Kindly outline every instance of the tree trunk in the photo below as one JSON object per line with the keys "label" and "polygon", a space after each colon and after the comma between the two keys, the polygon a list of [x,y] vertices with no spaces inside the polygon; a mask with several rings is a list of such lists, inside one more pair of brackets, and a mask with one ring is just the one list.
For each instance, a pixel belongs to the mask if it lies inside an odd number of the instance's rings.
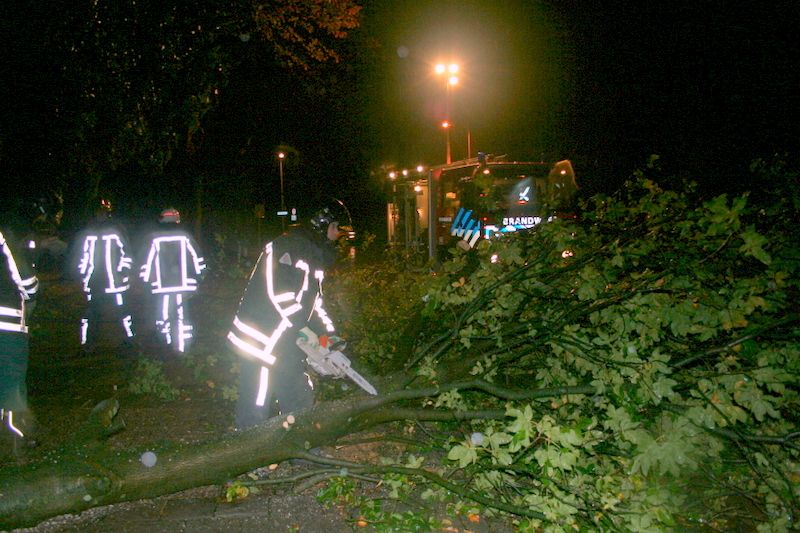
{"label": "tree trunk", "polygon": [[286,417],[277,417],[249,430],[225,435],[215,440],[186,447],[156,450],[157,462],[153,467],[145,467],[138,458],[143,450],[126,453],[111,452],[95,442],[72,448],[72,452],[34,464],[5,468],[0,473],[0,528],[5,529],[34,525],[50,517],[68,513],[76,513],[92,507],[168,494],[194,487],[223,483],[238,475],[272,463],[278,463],[294,456],[296,452],[321,445],[375,423],[375,419],[366,422],[359,415],[377,403],[358,398],[322,403],[297,415],[294,423],[285,428]]}

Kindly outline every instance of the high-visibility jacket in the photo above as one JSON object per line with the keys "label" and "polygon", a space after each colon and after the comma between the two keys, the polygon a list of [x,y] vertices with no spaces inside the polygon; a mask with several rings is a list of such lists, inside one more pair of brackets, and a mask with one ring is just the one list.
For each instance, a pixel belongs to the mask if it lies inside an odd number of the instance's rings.
{"label": "high-visibility jacket", "polygon": [[[323,288],[324,272],[336,256],[333,246],[316,238],[311,232],[299,228],[282,236],[266,245],[252,273],[227,338],[240,354],[257,359],[262,363],[259,394],[255,404],[262,405],[266,394],[269,371],[281,356],[300,357],[302,353],[294,344],[299,330],[307,325],[318,334],[334,333],[335,326],[325,310],[323,302]],[[284,350],[292,350],[291,354],[277,353],[278,346],[284,346]]]}
{"label": "high-visibility jacket", "polygon": [[5,331],[27,333],[28,329],[26,321],[26,307],[32,303],[38,289],[38,280],[30,263],[24,260],[16,246],[6,238],[6,234],[0,231],[0,247],[3,251],[0,255],[0,332]]}
{"label": "high-visibility jacket", "polygon": [[134,259],[127,253],[130,248],[126,235],[119,227],[110,223],[97,223],[89,226],[80,236],[77,242],[79,255],[78,270],[81,276],[82,288],[90,301],[93,294],[104,294],[116,297],[118,304],[122,306],[122,296],[130,287],[129,273]]}
{"label": "high-visibility jacket", "polygon": [[199,253],[197,244],[188,233],[176,226],[169,230],[161,231],[152,235],[149,241],[149,247],[145,255],[145,259],[141,267],[140,276],[142,280],[150,285],[151,294],[183,293],[196,291],[199,282],[206,268],[205,260]]}

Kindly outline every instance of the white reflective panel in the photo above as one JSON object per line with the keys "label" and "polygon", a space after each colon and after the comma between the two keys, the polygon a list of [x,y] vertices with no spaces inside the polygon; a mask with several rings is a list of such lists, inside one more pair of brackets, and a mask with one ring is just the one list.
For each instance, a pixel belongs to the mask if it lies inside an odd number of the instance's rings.
{"label": "white reflective panel", "polygon": [[132,319],[131,315],[128,315],[124,317],[122,321],[127,337],[133,337],[134,335],[132,328]]}
{"label": "white reflective panel", "polygon": [[20,437],[25,437],[22,431],[14,425],[13,420],[13,411],[6,411],[7,423],[8,427],[10,428],[12,432],[16,433]]}
{"label": "white reflective panel", "polygon": [[12,308],[8,307],[0,306],[0,316],[21,317],[22,313],[20,309]]}
{"label": "white reflective panel", "polygon": [[256,405],[260,407],[264,406],[268,390],[269,374],[269,369],[262,366],[260,370],[259,387],[258,392],[256,398]]}
{"label": "white reflective panel", "polygon": [[88,325],[88,318],[82,318],[80,328],[80,344],[85,345],[87,341]]}

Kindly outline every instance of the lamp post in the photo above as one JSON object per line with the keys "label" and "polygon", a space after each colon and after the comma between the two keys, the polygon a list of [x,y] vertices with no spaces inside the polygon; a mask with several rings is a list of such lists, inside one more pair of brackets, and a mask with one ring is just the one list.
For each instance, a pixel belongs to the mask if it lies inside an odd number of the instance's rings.
{"label": "lamp post", "polygon": [[396,229],[398,216],[397,199],[397,187],[396,180],[398,176],[396,171],[391,171],[388,175],[392,188],[392,200],[387,209],[387,239],[389,244],[393,246],[397,244],[396,237]]}
{"label": "lamp post", "polygon": [[442,128],[445,130],[446,144],[446,164],[451,164],[451,154],[450,135],[450,131],[451,123],[446,120],[441,123]]}
{"label": "lamp post", "polygon": [[452,125],[451,122],[450,112],[451,88],[456,86],[459,81],[458,75],[460,68],[457,63],[444,64],[439,62],[435,67],[434,71],[437,76],[446,76],[445,81],[445,118],[442,125],[446,133],[446,163],[451,164],[450,134],[449,130]]}
{"label": "lamp post", "polygon": [[285,204],[284,189],[284,178],[283,163],[286,156],[285,152],[281,151],[277,155],[279,163],[280,189],[280,206],[282,214],[281,217],[282,226],[282,230],[285,230],[285,219],[286,215],[284,214],[286,210]]}

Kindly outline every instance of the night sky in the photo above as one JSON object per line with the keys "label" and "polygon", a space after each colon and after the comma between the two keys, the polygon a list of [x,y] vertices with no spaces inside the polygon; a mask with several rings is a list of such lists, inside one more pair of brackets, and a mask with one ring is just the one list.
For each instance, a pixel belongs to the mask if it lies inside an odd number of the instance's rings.
{"label": "night sky", "polygon": [[[701,179],[734,180],[750,159],[797,148],[797,122],[800,103],[800,54],[795,33],[800,26],[800,2],[633,2],[613,1],[595,2],[446,2],[396,1],[382,11],[367,9],[368,30],[381,35],[386,48],[386,71],[379,106],[404,112],[391,115],[381,134],[391,159],[443,157],[441,132],[430,131],[444,90],[431,75],[431,64],[441,58],[460,58],[464,66],[464,84],[453,92],[454,139],[461,138],[454,155],[459,157],[466,152],[465,127],[470,129],[475,148],[492,153],[508,153],[519,159],[572,158],[579,172],[613,180],[627,175],[651,154],[660,154],[666,167]],[[391,55],[400,45],[411,51],[405,59]],[[439,152],[430,151],[438,135]]]}
{"label": "night sky", "polygon": [[[203,153],[197,163],[221,175],[236,170],[272,188],[278,171],[270,153],[282,142],[298,151],[287,169],[287,185],[298,195],[325,190],[372,209],[382,202],[377,193],[381,167],[444,163],[444,133],[438,126],[445,114],[445,82],[432,74],[436,61],[459,61],[462,79],[450,96],[451,140],[454,159],[467,156],[467,131],[472,139],[472,156],[479,150],[520,160],[573,160],[580,183],[589,191],[613,189],[651,154],[660,154],[666,169],[709,183],[746,186],[745,170],[750,159],[797,150],[800,83],[797,30],[800,26],[800,2],[675,1],[671,2],[468,0],[370,0],[362,11],[362,23],[346,45],[343,64],[323,69],[316,91],[304,89],[309,83],[279,70],[253,43],[235,43],[240,61],[214,112],[207,116]],[[14,2],[6,6],[1,29],[8,40],[2,57],[2,166],[8,189],[44,188],[60,167],[59,156],[69,144],[53,116],[49,96],[59,83],[57,59],[61,51],[42,48],[40,33],[64,2]]]}

